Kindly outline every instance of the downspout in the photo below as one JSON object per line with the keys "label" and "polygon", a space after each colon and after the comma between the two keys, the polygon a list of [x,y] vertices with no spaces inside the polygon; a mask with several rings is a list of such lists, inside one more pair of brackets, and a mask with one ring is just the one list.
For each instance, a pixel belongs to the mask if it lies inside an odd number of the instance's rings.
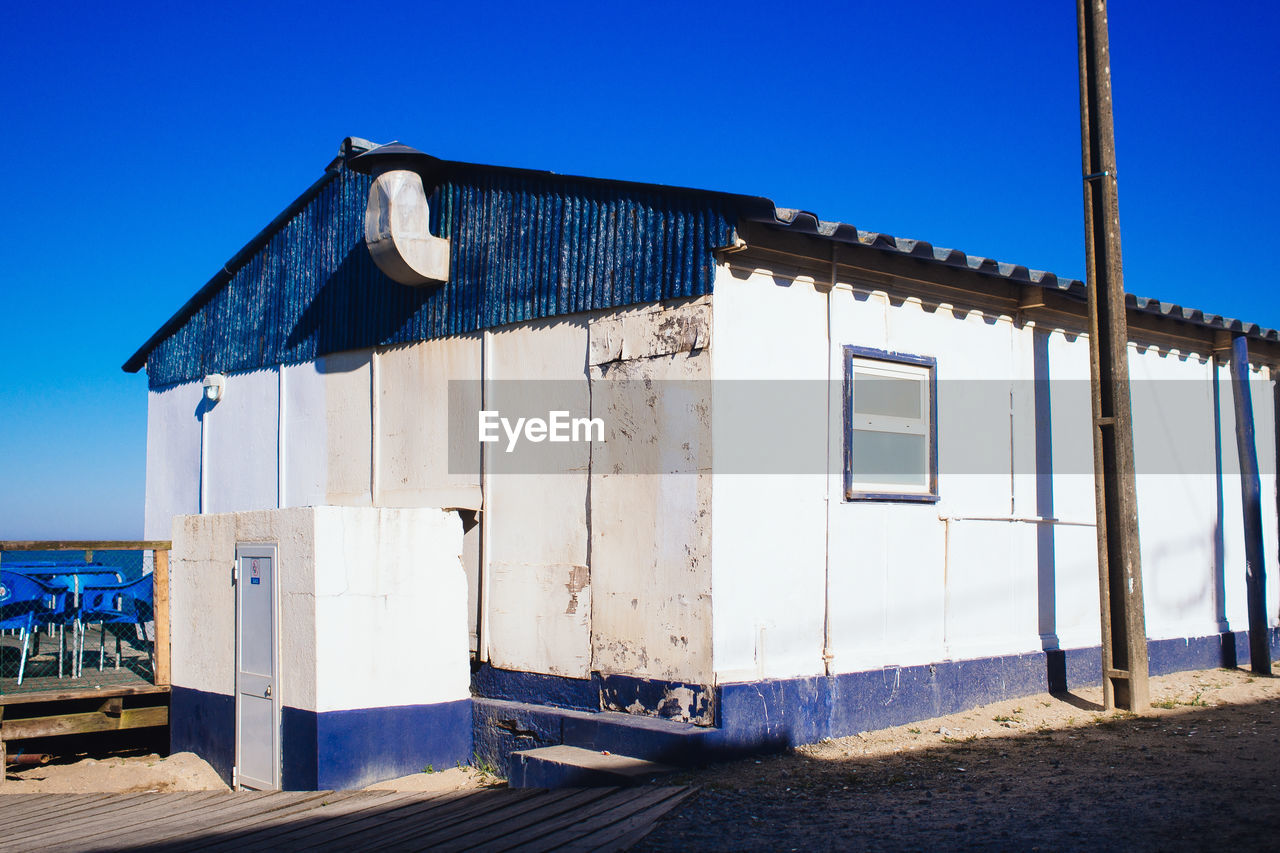
{"label": "downspout", "polygon": [[[491,492],[488,459],[488,442],[480,442],[480,484],[481,488],[479,568],[479,609],[477,629],[477,657],[480,662],[489,662],[490,624],[490,585],[491,525],[488,517]],[[487,328],[481,331],[480,410],[485,411],[490,397],[487,386],[492,363],[491,334]]]}
{"label": "downspout", "polygon": [[277,508],[284,508],[286,504],[286,403],[285,366],[281,364],[277,366],[278,376],[278,423],[277,446]]}
{"label": "downspout", "polygon": [[380,506],[379,493],[380,484],[379,469],[380,429],[380,384],[379,353],[376,347],[371,350],[370,365],[371,418],[370,469],[370,494],[371,506],[376,507]]}
{"label": "downspout", "polygon": [[1231,375],[1235,411],[1235,430],[1240,469],[1246,564],[1245,573],[1249,628],[1251,671],[1261,674],[1271,674],[1268,621],[1265,602],[1265,569],[1261,509],[1261,489],[1256,447],[1249,373],[1248,338],[1243,334],[1235,334],[1232,340]]}
{"label": "downspout", "polygon": [[833,656],[831,648],[830,575],[830,550],[832,519],[831,495],[832,443],[833,438],[831,425],[832,409],[831,405],[833,374],[832,362],[834,355],[833,312],[833,297],[837,280],[837,247],[834,240],[831,244],[830,280],[826,296],[827,347],[826,351],[827,369],[826,397],[827,401],[827,421],[826,476],[824,482],[825,520],[823,610],[823,641],[822,658],[825,676],[831,676]]}
{"label": "downspout", "polygon": [[213,407],[202,392],[200,407],[199,467],[198,512],[202,515],[208,513],[208,417]]}

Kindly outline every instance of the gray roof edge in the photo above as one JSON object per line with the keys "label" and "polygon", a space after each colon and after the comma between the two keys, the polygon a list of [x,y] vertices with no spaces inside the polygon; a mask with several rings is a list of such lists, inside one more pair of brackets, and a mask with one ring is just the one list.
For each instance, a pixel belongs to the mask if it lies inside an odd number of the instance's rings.
{"label": "gray roof edge", "polygon": [[[950,267],[1005,280],[1015,284],[1031,285],[1059,291],[1082,301],[1085,297],[1085,284],[1077,279],[1061,277],[1053,273],[967,254],[959,250],[936,247],[926,241],[899,237],[878,232],[862,231],[846,223],[823,221],[811,212],[774,206],[771,216],[761,211],[743,217],[779,230],[804,234],[835,242],[860,246],[890,254],[908,257],[929,264]],[[1280,331],[1192,308],[1126,293],[1126,305],[1135,311],[1201,327],[1225,331],[1272,343],[1280,343]]]}

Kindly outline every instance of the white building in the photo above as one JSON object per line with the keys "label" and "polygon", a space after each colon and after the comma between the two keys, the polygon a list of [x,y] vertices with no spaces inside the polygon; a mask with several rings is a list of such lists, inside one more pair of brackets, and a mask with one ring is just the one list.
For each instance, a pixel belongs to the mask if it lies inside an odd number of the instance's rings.
{"label": "white building", "polygon": [[[712,749],[796,743],[919,719],[1014,695],[1099,681],[1098,585],[1087,336],[1081,283],[781,210],[762,199],[439,161],[397,146],[352,162],[369,145],[349,139],[322,179],[239,253],[125,365],[150,375],[145,537],[173,539],[173,741],[258,784],[333,788],[469,758],[474,752],[505,767],[510,750],[628,733],[636,755],[674,732]],[[1152,672],[1247,660],[1242,511],[1228,353],[1232,335],[1247,336],[1262,490],[1269,622],[1277,641],[1276,332],[1138,298],[1129,309],[1142,566]],[[390,165],[422,176],[441,283],[407,287],[383,275],[364,240],[370,177]],[[238,636],[231,562],[275,545],[271,685],[258,713]],[[246,773],[242,742],[271,740],[268,775]],[[691,722],[698,730],[578,714],[555,707]],[[568,442],[501,428],[537,415]],[[495,442],[479,441],[487,417]]]}

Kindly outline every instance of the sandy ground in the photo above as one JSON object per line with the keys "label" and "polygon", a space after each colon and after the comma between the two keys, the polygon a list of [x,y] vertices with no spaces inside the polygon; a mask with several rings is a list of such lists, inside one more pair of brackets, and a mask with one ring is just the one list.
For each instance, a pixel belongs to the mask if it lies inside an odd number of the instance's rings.
{"label": "sandy ground", "polygon": [[0,794],[34,793],[119,793],[229,790],[211,767],[194,753],[182,752],[164,758],[156,755],[70,760],[56,760],[47,765],[25,767],[9,766]]}
{"label": "sandy ground", "polygon": [[[10,765],[1,794],[30,793],[164,792],[179,791],[230,790],[205,761],[191,753],[176,753],[164,759],[157,755],[56,760],[46,765],[25,767]],[[443,793],[486,788],[506,784],[495,776],[470,767],[457,767],[434,772],[422,772],[372,785],[365,789],[402,792]]]}
{"label": "sandy ground", "polygon": [[456,791],[471,790],[499,786],[505,786],[505,782],[497,777],[471,767],[458,767],[432,772],[421,772],[368,786],[365,790],[376,790],[404,792],[445,793]]}
{"label": "sandy ground", "polygon": [[1276,850],[1280,842],[1280,677],[1257,677],[1243,670],[1208,670],[1152,679],[1152,712],[1139,716],[1101,713],[1099,687],[1061,696],[1037,695],[932,720],[798,748],[786,754],[742,760],[676,776],[672,781],[698,785],[700,792],[645,839],[637,849],[660,851],[699,849],[825,850],[844,849],[907,850],[941,849],[1020,850]]}

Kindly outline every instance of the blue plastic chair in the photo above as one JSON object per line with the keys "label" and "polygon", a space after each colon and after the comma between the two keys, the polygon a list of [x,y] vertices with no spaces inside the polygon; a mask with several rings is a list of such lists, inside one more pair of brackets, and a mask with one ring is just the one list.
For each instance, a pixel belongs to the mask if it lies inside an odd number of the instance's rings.
{"label": "blue plastic chair", "polygon": [[[99,670],[103,670],[106,625],[133,625],[146,636],[144,624],[154,620],[154,583],[152,574],[146,574],[133,582],[113,584],[85,586],[80,596],[79,618],[82,625],[94,622],[101,623],[103,627],[100,636]],[[154,644],[148,641],[148,659],[154,674]],[[117,634],[116,668],[120,666],[120,642]],[[83,627],[80,634],[79,657],[83,658]]]}
{"label": "blue plastic chair", "polygon": [[66,601],[67,605],[58,618],[49,620],[50,631],[58,627],[59,656],[58,677],[63,678],[66,653],[65,627],[72,626],[72,668],[71,677],[79,677],[82,673],[82,649],[84,641],[85,623],[79,616],[80,594],[89,585],[103,586],[118,584],[122,581],[121,572],[98,563],[31,561],[4,563],[7,568],[50,587],[65,590],[69,595]]}
{"label": "blue plastic chair", "polygon": [[17,682],[20,686],[24,680],[29,640],[37,625],[49,622],[62,622],[67,612],[65,590],[48,585],[19,573],[0,569],[0,628],[19,630],[21,653]]}

